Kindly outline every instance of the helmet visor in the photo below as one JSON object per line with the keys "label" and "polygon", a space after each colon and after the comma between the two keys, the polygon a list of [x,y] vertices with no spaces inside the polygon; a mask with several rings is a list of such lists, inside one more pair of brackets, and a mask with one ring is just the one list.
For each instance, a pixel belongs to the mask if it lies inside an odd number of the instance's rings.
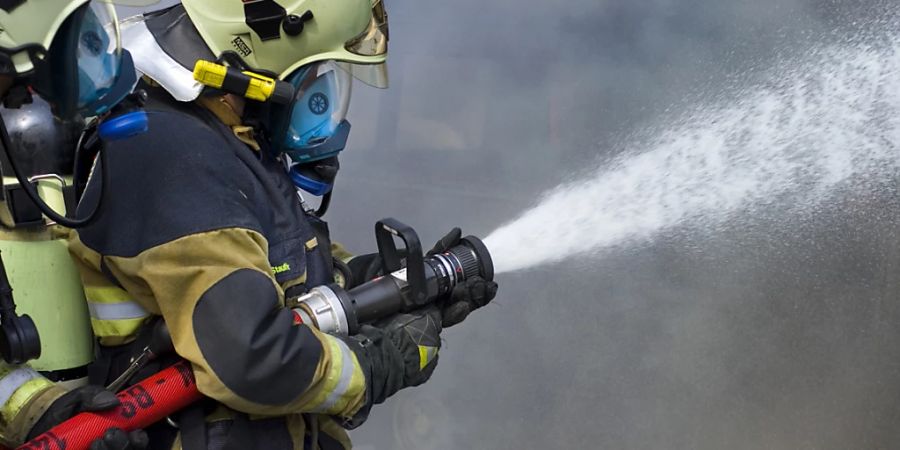
{"label": "helmet visor", "polygon": [[46,57],[35,66],[34,89],[54,106],[55,113],[61,117],[69,117],[78,114],[85,116],[94,116],[104,113],[121,100],[133,89],[137,79],[129,53],[122,49],[115,9],[109,2],[90,2],[79,9],[68,18],[55,37]]}
{"label": "helmet visor", "polygon": [[341,134],[349,106],[351,87],[351,75],[332,60],[310,64],[301,68],[287,79],[296,89],[293,101],[287,108],[282,127],[284,131],[282,135],[280,150],[288,154],[294,162],[307,162],[331,156],[343,149],[343,144],[338,148],[333,145],[325,145],[331,138]]}
{"label": "helmet visor", "polygon": [[388,18],[382,0],[372,0],[372,16],[366,29],[361,33],[352,39],[348,41],[345,45],[346,50],[352,53],[363,56],[377,56],[387,54],[389,35]]}

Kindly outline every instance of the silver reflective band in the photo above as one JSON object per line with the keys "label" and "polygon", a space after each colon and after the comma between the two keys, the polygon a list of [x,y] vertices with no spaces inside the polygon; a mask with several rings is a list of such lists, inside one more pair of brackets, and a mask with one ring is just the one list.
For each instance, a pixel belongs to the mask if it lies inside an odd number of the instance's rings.
{"label": "silver reflective band", "polygon": [[337,338],[331,339],[336,343],[341,352],[341,361],[342,365],[340,379],[334,389],[324,402],[316,408],[316,412],[325,412],[336,405],[340,398],[345,395],[351,383],[354,367],[353,360],[351,356],[351,351],[344,342]]}
{"label": "silver reflective band", "polygon": [[101,303],[88,301],[88,305],[91,317],[97,320],[115,320],[138,319],[144,318],[150,315],[144,308],[137,303],[132,301],[115,303]]}
{"label": "silver reflective band", "polygon": [[20,387],[29,381],[41,377],[39,373],[28,367],[23,367],[11,371],[0,379],[0,406],[4,405]]}

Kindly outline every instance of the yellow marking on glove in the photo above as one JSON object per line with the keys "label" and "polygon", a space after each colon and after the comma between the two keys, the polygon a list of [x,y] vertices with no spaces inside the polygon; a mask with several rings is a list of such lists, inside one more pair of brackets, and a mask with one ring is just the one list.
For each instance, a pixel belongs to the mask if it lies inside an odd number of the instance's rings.
{"label": "yellow marking on glove", "polygon": [[425,367],[436,357],[438,353],[438,347],[424,346],[420,345],[418,346],[420,361],[420,370],[424,370]]}

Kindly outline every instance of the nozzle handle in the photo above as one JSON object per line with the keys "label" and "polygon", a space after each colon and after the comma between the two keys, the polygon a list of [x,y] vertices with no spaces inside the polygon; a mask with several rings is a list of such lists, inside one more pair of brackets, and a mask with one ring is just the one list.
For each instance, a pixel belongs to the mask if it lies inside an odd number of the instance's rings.
{"label": "nozzle handle", "polygon": [[414,301],[416,305],[422,306],[427,303],[427,296],[424,261],[421,243],[417,234],[410,226],[392,218],[386,218],[376,222],[376,240],[383,268],[385,274],[395,272],[402,269],[401,256],[394,240],[395,236],[400,238],[406,246],[406,280],[411,292],[410,298]]}

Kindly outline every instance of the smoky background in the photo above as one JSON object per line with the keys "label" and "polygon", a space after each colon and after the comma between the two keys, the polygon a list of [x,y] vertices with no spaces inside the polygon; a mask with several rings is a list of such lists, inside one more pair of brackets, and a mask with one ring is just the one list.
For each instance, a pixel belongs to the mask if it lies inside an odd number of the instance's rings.
{"label": "smoky background", "polygon": [[[598,257],[574,257],[558,264],[499,276],[499,298],[458,326],[445,331],[439,367],[428,384],[403,391],[373,411],[367,424],[351,434],[361,450],[486,448],[737,449],[804,449],[895,448],[900,442],[900,264],[900,204],[895,183],[861,183],[835,194],[812,215],[795,215],[795,205],[774,203],[764,211],[736,215],[716,230],[672,229],[650,243],[612,248]],[[329,220],[333,238],[359,254],[374,250],[374,221],[391,216],[415,226],[427,245],[454,226],[482,237],[538,201],[542,192],[594,169],[684,110],[708,101],[727,102],[732,90],[761,79],[773,64],[805,55],[813,46],[837,43],[896,8],[888,0],[620,0],[419,2],[388,0],[391,32],[391,88],[383,91],[357,84],[352,98],[350,143],[344,154]],[[554,240],[554,223],[547,223],[546,239]]]}

